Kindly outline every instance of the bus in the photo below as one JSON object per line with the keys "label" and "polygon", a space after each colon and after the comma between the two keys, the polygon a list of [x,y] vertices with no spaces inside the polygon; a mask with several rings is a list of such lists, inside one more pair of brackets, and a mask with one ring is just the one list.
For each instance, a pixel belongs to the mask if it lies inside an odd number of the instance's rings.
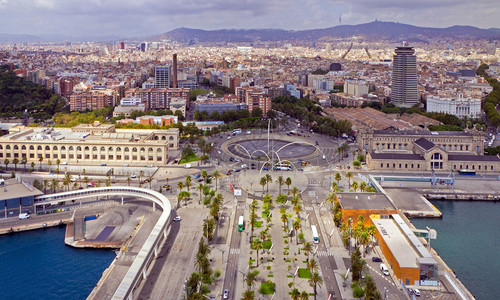
{"label": "bus", "polygon": [[238,231],[241,232],[243,231],[245,226],[244,225],[244,217],[242,216],[239,217],[238,226]]}
{"label": "bus", "polygon": [[315,225],[313,225],[311,226],[313,241],[316,244],[320,243],[319,242],[319,236]]}
{"label": "bus", "polygon": [[476,171],[472,170],[460,170],[459,173],[461,175],[476,175]]}

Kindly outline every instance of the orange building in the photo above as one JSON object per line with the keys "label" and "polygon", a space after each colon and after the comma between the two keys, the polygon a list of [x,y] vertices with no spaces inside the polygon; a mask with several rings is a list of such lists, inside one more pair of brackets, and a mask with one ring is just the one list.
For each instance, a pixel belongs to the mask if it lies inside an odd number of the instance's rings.
{"label": "orange building", "polygon": [[388,218],[389,215],[398,213],[398,211],[389,199],[382,193],[336,193],[337,200],[339,201],[342,209],[342,220],[343,222],[351,218],[355,224],[361,214],[364,218],[364,225],[367,226],[372,225],[370,218],[371,215],[380,215]]}
{"label": "orange building", "polygon": [[437,284],[438,268],[436,261],[412,231],[398,214],[393,214],[390,218],[386,219],[372,218],[372,221],[376,228],[376,237],[388,267],[401,282],[402,284],[415,286],[428,285],[433,286]]}

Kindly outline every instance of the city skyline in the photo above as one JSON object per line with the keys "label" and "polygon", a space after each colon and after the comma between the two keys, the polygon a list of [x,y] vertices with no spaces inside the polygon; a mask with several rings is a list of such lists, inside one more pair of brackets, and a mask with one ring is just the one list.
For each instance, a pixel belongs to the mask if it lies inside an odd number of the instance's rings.
{"label": "city skyline", "polygon": [[442,28],[457,25],[467,25],[483,28],[500,27],[497,17],[500,12],[500,7],[492,0],[481,0],[473,3],[462,1],[422,1],[410,4],[392,0],[379,0],[375,2],[363,0],[349,1],[330,1],[326,2],[318,0],[301,1],[297,0],[289,1],[286,6],[279,0],[240,1],[236,3],[227,0],[209,1],[194,0],[188,3],[176,0],[162,1],[153,0],[131,1],[93,1],[85,2],[54,0],[0,0],[0,25],[3,29],[1,34],[63,35],[84,36],[107,36],[112,35],[126,38],[159,34],[181,27],[196,28],[208,30],[221,29],[247,29],[278,28],[288,30],[302,30],[333,27],[340,24],[345,25],[361,24],[375,20],[398,22],[417,26]]}

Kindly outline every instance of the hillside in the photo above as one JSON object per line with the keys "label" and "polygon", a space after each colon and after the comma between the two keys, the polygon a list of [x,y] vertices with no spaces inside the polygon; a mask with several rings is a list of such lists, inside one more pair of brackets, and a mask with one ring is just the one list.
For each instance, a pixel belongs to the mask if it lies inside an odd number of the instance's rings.
{"label": "hillside", "polygon": [[30,116],[37,120],[45,120],[50,118],[57,112],[62,110],[65,105],[65,101],[58,95],[52,92],[44,87],[25,80],[25,79],[17,76],[5,66],[0,66],[0,117],[21,117],[26,108]]}

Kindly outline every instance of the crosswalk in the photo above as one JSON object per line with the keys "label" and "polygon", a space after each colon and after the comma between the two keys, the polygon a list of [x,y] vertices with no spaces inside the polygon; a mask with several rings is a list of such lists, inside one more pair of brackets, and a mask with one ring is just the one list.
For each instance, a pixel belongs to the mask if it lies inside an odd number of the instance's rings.
{"label": "crosswalk", "polygon": [[231,248],[230,250],[230,254],[234,254],[235,255],[240,254],[240,248]]}
{"label": "crosswalk", "polygon": [[307,211],[311,211],[315,209],[311,206],[309,206],[305,207],[306,212]]}
{"label": "crosswalk", "polygon": [[319,256],[334,256],[334,253],[329,250],[320,250],[316,252],[316,255]]}

